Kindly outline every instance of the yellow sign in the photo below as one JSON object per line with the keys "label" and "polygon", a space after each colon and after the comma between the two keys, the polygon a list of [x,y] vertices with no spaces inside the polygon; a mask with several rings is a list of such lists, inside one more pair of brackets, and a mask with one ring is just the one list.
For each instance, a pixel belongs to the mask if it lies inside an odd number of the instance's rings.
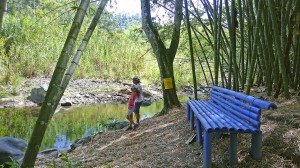
{"label": "yellow sign", "polygon": [[172,78],[164,78],[164,85],[165,89],[173,89]]}

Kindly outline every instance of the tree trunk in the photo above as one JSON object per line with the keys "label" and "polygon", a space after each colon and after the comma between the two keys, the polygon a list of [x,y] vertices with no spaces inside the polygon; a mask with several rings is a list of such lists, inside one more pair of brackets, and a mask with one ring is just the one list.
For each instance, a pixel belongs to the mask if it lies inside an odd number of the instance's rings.
{"label": "tree trunk", "polygon": [[0,3],[0,33],[2,30],[2,26],[4,15],[5,9],[6,11],[7,0],[1,0]]}
{"label": "tree trunk", "polygon": [[[93,19],[84,36],[80,45],[77,50],[76,54],[75,54],[73,59],[67,71],[62,80],[61,85],[62,91],[64,91],[66,88],[73,74],[84,51],[97,25],[104,9],[108,1],[109,0],[102,0]],[[61,97],[62,97],[64,92],[61,92]]]}
{"label": "tree trunk", "polygon": [[169,112],[167,111],[174,106],[180,106],[180,103],[178,99],[176,91],[176,87],[174,77],[173,64],[174,60],[178,47],[180,35],[180,31],[182,16],[182,6],[183,0],[175,0],[175,12],[173,29],[171,42],[169,48],[167,49],[164,44],[159,35],[157,28],[153,24],[151,17],[150,4],[150,0],[141,0],[141,4],[142,26],[145,33],[146,34],[151,45],[157,60],[161,76],[161,80],[163,93],[164,107],[161,113]]}
{"label": "tree trunk", "polygon": [[62,88],[60,87],[62,79],[64,74],[71,54],[77,38],[87,9],[89,5],[89,1],[82,0],[76,14],[69,33],[62,51],[57,64],[53,75],[48,88],[45,99],[43,103],[37,120],[33,131],[22,163],[20,168],[29,168],[34,167],[35,162],[38,151],[41,144],[48,125],[52,117],[61,97],[59,93],[63,92]]}

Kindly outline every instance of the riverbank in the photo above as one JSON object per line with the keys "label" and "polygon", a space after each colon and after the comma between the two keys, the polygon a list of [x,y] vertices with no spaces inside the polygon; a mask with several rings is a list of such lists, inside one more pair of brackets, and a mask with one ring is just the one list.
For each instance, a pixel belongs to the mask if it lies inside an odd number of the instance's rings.
{"label": "riverbank", "polygon": [[[60,157],[54,159],[50,157],[41,157],[37,159],[36,167],[54,167],[50,165],[55,163],[57,167],[67,167],[67,165],[75,166],[77,163],[81,167],[90,168],[99,167],[106,168],[111,167],[115,168],[120,167],[131,168],[176,167],[201,167],[203,158],[202,149],[197,143],[186,144],[187,140],[194,135],[194,131],[190,130],[189,125],[185,118],[185,104],[183,103],[181,108],[174,109],[167,114],[162,116],[157,116],[143,120],[139,128],[135,131],[125,131],[125,129],[109,131],[93,136],[89,142],[72,150],[65,155],[61,152]],[[251,135],[239,135],[238,140],[238,158],[239,164],[235,167],[283,167],[295,168],[300,166],[300,98],[295,93],[289,101],[281,97],[276,99],[266,95],[264,87],[252,89],[252,95],[274,102],[279,108],[275,110],[263,111],[261,128],[263,132],[263,157],[261,161],[252,160],[249,151],[251,140]],[[118,82],[114,82],[86,79],[71,81],[65,93],[64,97],[73,101],[78,100],[79,104],[87,104],[91,102],[120,101],[114,97],[122,96],[127,87],[123,86],[123,81]],[[229,167],[228,162],[228,155],[229,137],[224,136],[221,141],[213,139],[213,156],[212,154],[213,167]],[[49,82],[49,79],[37,79],[24,82],[18,96],[5,98],[6,102],[10,101],[10,106],[27,106],[31,104],[26,99],[30,92],[33,86],[37,86]],[[144,90],[149,91],[155,98],[161,98],[160,87],[143,84]]]}
{"label": "riverbank", "polygon": [[[56,159],[42,158],[37,158],[36,167],[52,167],[48,165],[55,163],[58,167],[81,165],[78,167],[91,168],[97,167],[104,168],[152,168],[165,167],[188,168],[201,167],[203,158],[203,148],[196,143],[186,144],[187,140],[194,135],[194,131],[189,128],[189,123],[185,117],[185,108],[183,103],[182,108],[174,109],[167,114],[162,116],[158,116],[143,120],[136,131],[115,130],[94,136],[91,141]],[[249,154],[249,150],[251,142],[251,135],[243,134],[239,134],[238,139],[238,165],[236,166],[241,168],[246,167],[251,168],[262,167],[295,168],[300,166],[300,114],[299,110],[300,108],[299,99],[295,98],[290,100],[279,100],[275,102],[279,108],[275,110],[263,111],[261,128],[263,133],[263,142],[262,147],[263,155],[262,160],[253,160]],[[213,167],[229,167],[228,161],[229,151],[229,136],[225,136],[219,141],[214,138],[213,141],[212,157]]]}
{"label": "riverbank", "polygon": [[[71,104],[78,105],[98,103],[117,102],[126,103],[128,98],[128,97],[125,93],[130,90],[128,86],[123,85],[123,83],[129,83],[132,81],[110,81],[95,79],[78,79],[74,80],[71,80],[61,100],[67,99],[73,103]],[[0,98],[0,108],[28,107],[38,106],[31,101],[26,97],[30,96],[30,93],[33,88],[38,87],[44,85],[48,86],[50,82],[50,78],[32,78],[24,81],[17,89],[17,95],[12,95],[9,89],[5,90],[7,96],[3,98]],[[160,86],[149,84],[142,83],[145,95],[149,98],[148,101],[152,102],[158,99],[162,99],[162,94]]]}

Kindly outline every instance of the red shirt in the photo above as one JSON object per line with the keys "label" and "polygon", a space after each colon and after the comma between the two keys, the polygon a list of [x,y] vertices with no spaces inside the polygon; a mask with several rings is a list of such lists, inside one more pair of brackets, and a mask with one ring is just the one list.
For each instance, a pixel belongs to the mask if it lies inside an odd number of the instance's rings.
{"label": "red shirt", "polygon": [[134,109],[134,103],[136,99],[137,95],[137,92],[132,92],[130,95],[128,102],[128,109]]}

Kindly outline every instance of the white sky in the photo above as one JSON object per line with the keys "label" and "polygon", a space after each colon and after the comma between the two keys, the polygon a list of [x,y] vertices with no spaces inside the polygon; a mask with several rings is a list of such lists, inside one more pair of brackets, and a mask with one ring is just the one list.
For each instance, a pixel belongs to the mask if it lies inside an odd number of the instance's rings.
{"label": "white sky", "polygon": [[[125,13],[136,14],[140,14],[141,9],[140,0],[112,0],[112,4],[110,4],[108,1],[108,5],[109,8],[107,9],[110,11],[114,11],[118,13]],[[110,6],[112,5],[114,7],[112,8],[109,7]],[[114,3],[116,2],[117,4]]]}

